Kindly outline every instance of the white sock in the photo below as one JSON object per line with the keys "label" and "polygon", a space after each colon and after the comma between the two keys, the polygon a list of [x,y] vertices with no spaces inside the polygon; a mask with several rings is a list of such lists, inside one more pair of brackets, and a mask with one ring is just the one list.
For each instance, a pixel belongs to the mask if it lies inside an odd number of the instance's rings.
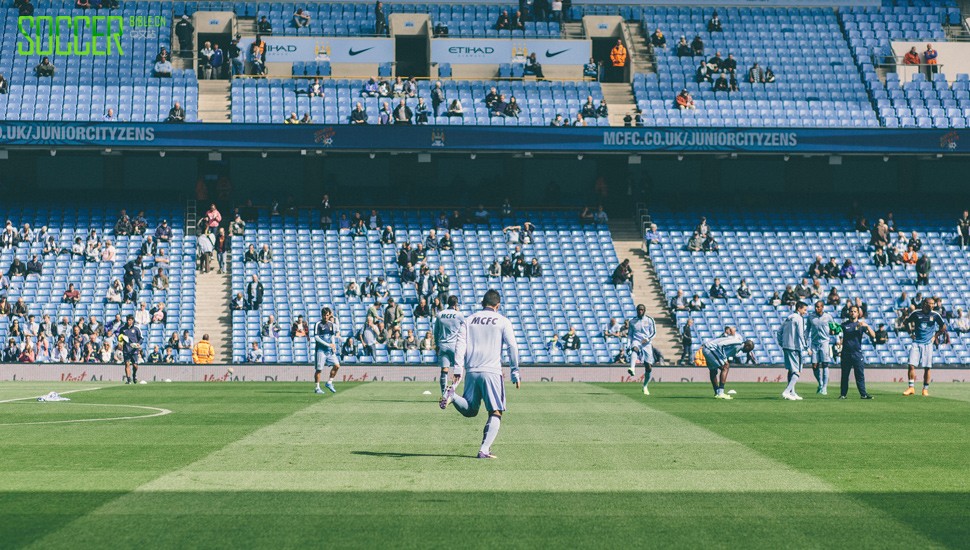
{"label": "white sock", "polygon": [[495,415],[489,417],[484,429],[483,442],[480,449],[480,452],[485,453],[489,453],[491,446],[494,442],[499,431],[501,420],[499,416],[493,416]]}
{"label": "white sock", "polygon": [[787,387],[786,388],[785,392],[793,394],[795,393],[795,387],[798,380],[798,375],[793,373]]}
{"label": "white sock", "polygon": [[329,384],[332,384],[334,380],[333,376],[332,378],[331,376],[328,381]]}
{"label": "white sock", "polygon": [[320,384],[318,381],[315,386],[316,389],[320,389]]}

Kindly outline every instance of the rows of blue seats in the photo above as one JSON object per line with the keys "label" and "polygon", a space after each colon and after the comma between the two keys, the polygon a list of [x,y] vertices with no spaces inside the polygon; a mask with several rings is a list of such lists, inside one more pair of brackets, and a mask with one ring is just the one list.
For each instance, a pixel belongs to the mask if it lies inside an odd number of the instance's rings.
{"label": "rows of blue seats", "polygon": [[[599,82],[548,82],[460,81],[445,80],[441,82],[449,103],[455,98],[461,102],[465,113],[463,118],[439,116],[435,123],[494,124],[545,125],[558,113],[568,118],[577,113],[588,96],[592,96],[597,105],[602,95]],[[330,123],[345,123],[358,100],[363,104],[372,123],[376,123],[380,105],[386,101],[393,108],[400,100],[393,98],[361,98],[360,93],[367,81],[326,79],[320,81],[324,91],[324,98],[310,98],[302,93],[310,84],[309,79],[280,79],[262,80],[238,79],[232,82],[232,112],[234,121],[264,123],[281,122],[290,112],[309,113],[315,122]],[[492,86],[508,97],[515,96],[522,109],[519,119],[491,117],[483,99]],[[418,84],[419,96],[429,103],[431,82],[421,80]],[[590,125],[609,125],[605,119],[592,119]],[[408,104],[413,108],[417,99],[409,99]]]}
{"label": "rows of blue seats", "polygon": [[[833,11],[819,8],[726,8],[718,10],[723,32],[707,33],[707,23],[711,15],[711,8],[659,6],[643,8],[640,15],[646,35],[660,29],[666,37],[666,48],[655,48],[657,73],[634,76],[634,91],[639,107],[651,124],[696,126],[728,124],[738,126],[837,126],[870,127],[879,126],[856,66],[846,46]],[[738,69],[739,92],[714,92],[712,82],[697,82],[695,74],[699,63],[714,56],[718,51],[723,59],[733,53]],[[704,56],[678,57],[676,43],[682,35],[689,42],[700,35],[705,43]],[[756,62],[763,70],[770,67],[777,77],[774,83],[747,83],[747,70]],[[674,107],[674,96],[685,87],[695,99],[696,111],[682,113]]]}
{"label": "rows of blue seats", "polygon": [[[719,335],[725,325],[736,325],[744,336],[754,339],[758,346],[756,354],[761,361],[781,363],[781,352],[774,334],[789,308],[768,305],[771,295],[799,282],[816,255],[835,257],[840,264],[845,259],[852,259],[859,273],[854,279],[822,281],[825,296],[832,286],[837,288],[843,301],[860,296],[868,307],[868,319],[871,325],[885,324],[890,330],[890,343],[877,348],[867,347],[868,361],[875,363],[905,363],[909,337],[891,332],[895,318],[894,303],[904,290],[911,299],[919,290],[925,296],[941,296],[951,311],[959,307],[967,308],[970,289],[965,274],[970,265],[970,255],[953,245],[955,232],[947,213],[922,209],[896,209],[896,220],[906,220],[905,231],[918,230],[923,242],[922,252],[932,256],[933,268],[929,286],[914,288],[915,273],[912,267],[876,268],[872,263],[867,245],[870,235],[846,230],[848,222],[841,213],[787,209],[782,207],[771,211],[727,208],[693,209],[676,211],[659,208],[651,212],[654,221],[664,228],[664,244],[650,248],[653,263],[666,295],[671,298],[681,289],[689,296],[699,294],[706,305],[704,311],[677,314],[678,325],[682,327],[689,317],[695,320],[695,344]],[[683,247],[701,215],[706,215],[720,246],[719,254],[687,252]],[[946,363],[970,363],[970,336],[953,334],[953,345],[941,347],[937,355]],[[731,296],[726,300],[711,300],[706,293],[715,277],[719,277]],[[753,294],[747,301],[736,298],[734,292],[743,278]],[[840,307],[827,306],[828,310],[838,318]]]}
{"label": "rows of blue seats", "polygon": [[158,84],[140,85],[76,85],[12,84],[8,94],[0,94],[0,119],[13,120],[88,121],[106,120],[107,109],[112,109],[114,114],[113,120],[139,122],[157,122],[165,120],[174,102],[179,102],[186,110],[186,120],[198,121],[198,88],[193,85],[182,85],[169,79],[163,79]]}
{"label": "rows of blue seats", "polygon": [[[573,212],[519,212],[512,217],[495,219],[486,225],[473,225],[451,232],[455,250],[428,253],[428,265],[433,269],[444,266],[452,281],[451,293],[460,296],[465,314],[470,314],[486,289],[497,288],[503,293],[503,312],[513,320],[523,361],[543,363],[608,363],[619,350],[620,342],[607,342],[599,335],[610,317],[624,318],[633,314],[632,298],[626,285],[615,289],[608,279],[617,261],[609,232],[603,227],[581,227]],[[243,291],[252,274],[259,274],[266,288],[264,305],[259,312],[233,312],[233,360],[242,362],[251,341],[262,340],[268,362],[308,362],[310,342],[284,337],[277,340],[260,338],[260,326],[270,313],[275,314],[285,331],[300,313],[314,323],[322,306],[333,307],[340,321],[342,338],[350,337],[363,326],[369,301],[347,298],[343,290],[350,279],[362,282],[365,277],[386,277],[392,296],[405,307],[404,329],[415,330],[419,339],[431,328],[431,319],[414,317],[411,311],[418,298],[412,285],[401,285],[395,263],[397,246],[381,246],[377,231],[369,231],[366,237],[352,239],[346,232],[313,230],[319,217],[318,211],[301,211],[297,218],[270,217],[265,211],[244,237],[233,242],[232,291]],[[537,257],[544,267],[544,276],[538,279],[495,279],[486,277],[487,264],[512,252],[501,231],[505,225],[530,220],[537,225],[535,244],[523,246],[527,258]],[[397,228],[398,241],[422,242],[438,212],[415,210],[382,211],[384,222]],[[349,358],[344,362],[367,361],[399,363],[433,362],[434,354],[388,350],[380,346],[374,357]],[[575,327],[583,342],[582,350],[566,352],[546,346],[552,333],[564,334],[570,325]],[[272,264],[242,264],[242,251],[249,244],[269,244],[275,253]]]}
{"label": "rows of blue seats", "polygon": [[880,117],[886,127],[965,128],[970,122],[970,77],[966,74],[958,74],[955,81],[950,85],[944,73],[933,74],[933,81],[928,81],[925,74],[919,73],[914,74],[912,80],[901,84],[898,73],[887,73],[885,85],[874,89],[873,93]]}
{"label": "rows of blue seats", "polygon": [[[43,274],[14,279],[10,288],[3,293],[11,303],[22,296],[38,322],[45,313],[55,322],[66,316],[73,322],[78,318],[94,316],[101,324],[110,321],[117,314],[134,314],[136,304],[113,304],[105,302],[106,291],[112,281],[123,278],[123,265],[139,253],[143,236],[116,236],[112,234],[119,206],[94,207],[21,205],[10,202],[0,210],[0,219],[10,220],[18,230],[26,222],[36,231],[45,225],[54,237],[58,246],[69,250],[75,238],[87,239],[88,232],[93,228],[102,239],[111,240],[117,250],[117,259],[112,263],[85,261],[68,253],[55,256],[42,256],[43,243],[22,243],[17,247],[0,251],[0,265],[9,266],[15,256],[25,263],[35,253],[44,260]],[[175,330],[194,332],[195,296],[195,240],[186,236],[177,207],[158,206],[144,209],[151,233],[161,219],[167,219],[173,228],[173,238],[170,244],[162,246],[170,262],[163,266],[169,277],[170,286],[167,291],[154,289],[150,282],[156,267],[152,258],[146,258],[142,291],[138,299],[148,307],[165,301],[168,318],[166,325],[157,324],[142,328],[149,344],[164,347],[164,342]],[[61,297],[69,284],[74,284],[81,293],[81,301],[76,307],[61,302]],[[5,316],[0,316],[0,334],[6,336],[10,320]]]}

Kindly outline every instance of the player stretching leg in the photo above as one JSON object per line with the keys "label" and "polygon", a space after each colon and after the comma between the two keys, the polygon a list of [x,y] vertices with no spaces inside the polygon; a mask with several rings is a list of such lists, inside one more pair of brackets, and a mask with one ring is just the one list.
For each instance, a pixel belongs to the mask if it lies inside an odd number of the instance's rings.
{"label": "player stretching leg", "polygon": [[740,352],[749,353],[754,350],[754,342],[750,340],[743,340],[741,336],[736,333],[734,327],[726,326],[722,336],[708,341],[703,344],[701,349],[709,370],[710,378],[715,394],[715,398],[729,400],[734,399],[723,391],[728,376],[730,360]]}
{"label": "player stretching leg", "polygon": [[778,332],[778,342],[783,350],[785,366],[788,371],[788,384],[781,396],[786,400],[802,400],[801,396],[797,395],[795,389],[802,365],[802,351],[808,348],[805,336],[804,317],[807,311],[807,304],[800,301],[795,305],[795,311],[786,318]]}
{"label": "player stretching leg", "polygon": [[946,332],[946,326],[942,316],[934,311],[935,301],[931,298],[926,298],[921,305],[921,309],[912,313],[906,320],[905,324],[912,336],[912,343],[910,349],[908,364],[908,388],[904,391],[903,396],[915,395],[915,369],[921,366],[924,370],[924,377],[922,395],[929,396],[928,390],[931,378],[931,371],[933,364],[933,346],[939,343],[941,338]]}
{"label": "player stretching leg", "polygon": [[502,298],[497,291],[490,289],[485,294],[482,301],[483,309],[467,318],[462,328],[462,336],[458,338],[455,357],[455,372],[460,374],[462,367],[466,370],[463,396],[455,396],[454,386],[449,386],[441,402],[446,407],[450,401],[464,417],[476,417],[483,401],[489,416],[484,429],[483,439],[477,458],[486,459],[496,458],[490,451],[499,431],[502,415],[506,408],[504,381],[502,373],[502,356],[503,344],[507,347],[511,372],[512,382],[519,388],[520,381],[517,344],[511,322],[498,312]]}
{"label": "player stretching leg", "polygon": [[824,311],[824,303],[820,300],[814,304],[814,313],[810,315],[808,325],[813,365],[813,372],[818,382],[817,394],[827,395],[827,388],[829,377],[829,365],[832,361],[830,340],[831,328],[835,321],[831,314]]}
{"label": "player stretching leg", "polygon": [[337,393],[333,384],[334,378],[340,367],[337,351],[339,336],[339,328],[331,309],[325,306],[321,311],[321,320],[316,323],[314,329],[315,353],[315,393],[322,395],[323,391],[320,386],[321,373],[326,366],[331,366],[329,379],[325,387],[333,393]]}
{"label": "player stretching leg", "polygon": [[630,365],[627,370],[631,377],[635,377],[635,368],[638,361],[642,363],[645,369],[643,388],[643,394],[649,395],[648,385],[652,377],[652,367],[654,359],[653,349],[651,343],[656,334],[655,322],[652,318],[646,315],[646,309],[643,304],[639,304],[636,310],[638,315],[629,321]]}
{"label": "player stretching leg", "polygon": [[137,384],[137,375],[138,365],[142,340],[142,334],[139,328],[135,324],[135,320],[133,315],[129,315],[126,320],[126,325],[121,329],[119,337],[119,345],[123,346],[123,353],[125,369],[125,384]]}
{"label": "player stretching leg", "polygon": [[[448,309],[439,313],[435,321],[434,332],[434,340],[437,351],[440,370],[440,388],[443,397],[449,384],[449,369],[455,365],[455,347],[464,327],[464,318],[458,307],[459,301],[457,296],[448,296]],[[458,385],[460,377],[457,373],[453,382],[454,387]],[[447,407],[446,403],[442,408]]]}

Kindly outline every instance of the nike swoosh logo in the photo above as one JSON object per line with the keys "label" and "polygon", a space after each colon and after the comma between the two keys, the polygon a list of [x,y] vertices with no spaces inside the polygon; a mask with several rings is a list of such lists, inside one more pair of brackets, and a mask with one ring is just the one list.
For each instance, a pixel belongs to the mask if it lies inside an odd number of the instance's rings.
{"label": "nike swoosh logo", "polygon": [[555,52],[550,52],[548,49],[545,54],[546,58],[551,58],[559,55],[568,51],[569,51],[569,49],[566,49]]}
{"label": "nike swoosh logo", "polygon": [[374,49],[374,47],[369,47],[371,48],[367,48],[360,50],[356,50],[356,51],[352,48],[349,49],[349,55],[351,56],[355,56],[361,54],[370,50]]}

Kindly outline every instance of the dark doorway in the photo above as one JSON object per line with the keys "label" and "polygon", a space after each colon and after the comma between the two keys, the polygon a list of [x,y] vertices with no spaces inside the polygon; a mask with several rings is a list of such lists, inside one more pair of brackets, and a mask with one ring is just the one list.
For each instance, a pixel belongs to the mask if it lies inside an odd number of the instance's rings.
{"label": "dark doorway", "polygon": [[[601,80],[605,82],[626,82],[626,73],[625,68],[621,70],[613,67],[610,58],[611,50],[616,44],[617,38],[592,38],[592,51],[594,59],[601,65]],[[629,65],[630,61],[628,57],[627,64]]]}
{"label": "dark doorway", "polygon": [[412,77],[429,77],[429,44],[427,36],[399,36],[395,38],[396,76]]}

